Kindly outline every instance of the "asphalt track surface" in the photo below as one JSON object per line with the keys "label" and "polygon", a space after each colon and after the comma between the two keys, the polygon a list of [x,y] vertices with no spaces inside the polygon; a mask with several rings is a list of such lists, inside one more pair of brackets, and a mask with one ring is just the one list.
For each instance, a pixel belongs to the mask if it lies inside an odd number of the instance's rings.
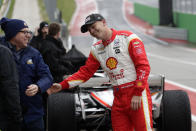
{"label": "asphalt track surface", "polygon": [[42,20],[40,14],[38,5],[38,1],[36,0],[15,0],[15,2],[13,10],[12,18],[19,19],[20,19],[24,20],[27,24],[29,26],[30,30],[34,32],[39,26],[39,25]]}
{"label": "asphalt track surface", "polygon": [[78,5],[78,7],[73,18],[72,23],[70,26],[71,31],[72,43],[88,57],[90,47],[96,40],[94,39],[87,33],[84,34],[80,33],[80,27],[83,23],[86,16],[93,12],[99,12],[105,17],[108,24],[111,27],[118,30],[129,30],[135,33],[142,38],[145,45],[146,50],[147,54],[151,67],[151,74],[163,74],[166,78],[166,89],[169,90],[177,89],[184,90],[188,93],[190,100],[191,104],[192,116],[192,131],[196,130],[196,86],[195,88],[196,82],[195,80],[196,76],[196,69],[195,71],[196,63],[196,49],[191,49],[183,46],[170,44],[166,44],[158,42],[145,34],[139,26],[134,26],[134,21],[129,20],[126,15],[132,12],[133,14],[133,8],[126,8],[126,4],[130,2],[126,0],[86,0],[85,2],[80,0],[75,0]]}

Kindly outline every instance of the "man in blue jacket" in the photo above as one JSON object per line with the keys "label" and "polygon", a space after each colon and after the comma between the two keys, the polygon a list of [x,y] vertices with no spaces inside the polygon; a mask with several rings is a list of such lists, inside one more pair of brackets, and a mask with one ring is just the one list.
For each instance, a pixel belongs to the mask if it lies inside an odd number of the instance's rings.
{"label": "man in blue jacket", "polygon": [[0,23],[1,27],[5,34],[5,39],[1,40],[2,44],[8,47],[11,51],[14,57],[17,66],[19,77],[19,83],[20,93],[21,105],[23,112],[23,131],[44,131],[43,117],[44,113],[43,111],[42,94],[43,93],[51,86],[53,79],[50,72],[48,67],[44,62],[40,53],[35,49],[30,46],[28,46],[28,43],[31,37],[31,34],[27,25],[24,21],[16,19],[1,18]]}

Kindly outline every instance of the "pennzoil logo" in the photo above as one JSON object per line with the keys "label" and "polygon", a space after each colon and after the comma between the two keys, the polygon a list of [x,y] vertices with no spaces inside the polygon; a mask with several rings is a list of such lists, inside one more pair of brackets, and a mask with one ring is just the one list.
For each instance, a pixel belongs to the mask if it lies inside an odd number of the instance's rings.
{"label": "pennzoil logo", "polygon": [[97,49],[99,50],[97,51],[102,51],[106,48],[103,47],[101,47]]}
{"label": "pennzoil logo", "polygon": [[120,72],[116,74],[112,73],[114,72],[109,73],[109,77],[114,80],[116,80],[124,78],[124,69],[120,69]]}
{"label": "pennzoil logo", "polygon": [[108,58],[106,62],[106,66],[111,70],[115,69],[117,66],[118,62],[116,58],[112,57]]}

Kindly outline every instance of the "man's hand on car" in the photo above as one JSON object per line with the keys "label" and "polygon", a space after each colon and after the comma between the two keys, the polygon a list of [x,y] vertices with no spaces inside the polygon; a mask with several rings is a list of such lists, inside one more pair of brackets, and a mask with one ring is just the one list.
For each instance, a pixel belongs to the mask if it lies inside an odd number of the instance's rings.
{"label": "man's hand on car", "polygon": [[62,86],[58,83],[54,83],[47,91],[48,95],[58,92],[61,90],[62,90]]}
{"label": "man's hand on car", "polygon": [[136,110],[138,110],[141,106],[141,96],[133,96],[131,102],[131,109]]}

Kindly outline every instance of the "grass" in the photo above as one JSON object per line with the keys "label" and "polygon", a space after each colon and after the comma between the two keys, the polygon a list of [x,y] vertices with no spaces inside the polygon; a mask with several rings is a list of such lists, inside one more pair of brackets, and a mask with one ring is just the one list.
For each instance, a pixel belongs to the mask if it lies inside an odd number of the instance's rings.
{"label": "grass", "polygon": [[74,12],[76,8],[75,1],[73,0],[57,0],[57,7],[62,13],[62,19],[67,23],[65,24],[69,25],[71,19]]}
{"label": "grass", "polygon": [[44,1],[42,0],[38,0],[38,4],[40,11],[41,16],[43,21],[45,21],[49,22],[50,21],[48,16],[46,10],[44,3]]}
{"label": "grass", "polygon": [[[14,5],[15,4],[15,0],[11,0],[10,7],[6,17],[9,18],[13,17],[12,16]],[[0,29],[0,35],[3,35],[4,33],[2,29]],[[3,2],[3,1],[2,0],[2,2]]]}
{"label": "grass", "polygon": [[[4,0],[0,0],[0,9],[1,7]],[[0,129],[0,131],[1,131],[1,130]]]}
{"label": "grass", "polygon": [[[57,8],[62,12],[62,19],[67,23],[65,24],[69,24],[71,20],[73,14],[76,8],[75,1],[73,0],[56,0],[57,4]],[[48,22],[50,23],[49,17],[48,17],[44,3],[44,1],[42,0],[38,0],[38,4],[40,9],[40,13],[43,20]]]}
{"label": "grass", "polygon": [[13,17],[12,16],[13,11],[15,2],[15,0],[11,0],[10,8],[8,12],[6,17],[9,18]]}
{"label": "grass", "polygon": [[[70,22],[73,14],[76,8],[75,1],[73,0],[57,0],[57,7],[62,13],[62,18],[66,23],[68,26]],[[38,3],[40,11],[41,16],[43,21],[46,21],[50,23],[49,17],[48,17],[44,3],[44,0],[38,0]],[[11,18],[12,17],[13,9],[15,1],[16,0],[11,0],[11,3],[10,8],[7,15],[7,18]],[[0,33],[1,35],[1,30]]]}

